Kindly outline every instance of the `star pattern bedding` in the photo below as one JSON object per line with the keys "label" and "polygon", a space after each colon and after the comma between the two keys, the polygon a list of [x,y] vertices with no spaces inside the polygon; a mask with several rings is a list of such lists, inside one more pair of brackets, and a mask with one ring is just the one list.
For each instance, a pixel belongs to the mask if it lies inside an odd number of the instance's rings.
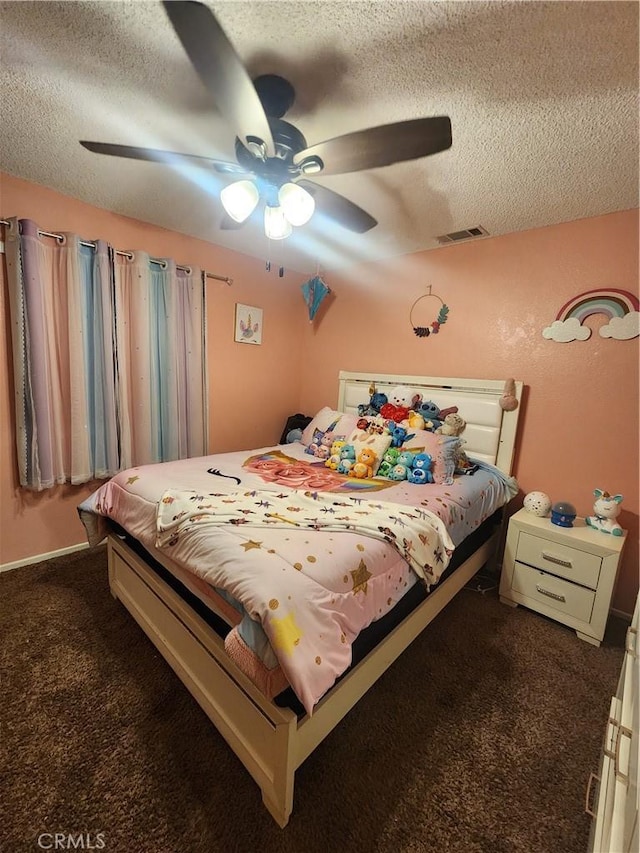
{"label": "star pattern bedding", "polygon": [[[401,533],[382,523],[385,503],[397,519],[428,524],[421,532],[429,544],[420,541],[420,530],[411,533],[424,549],[418,561],[427,568],[427,580],[436,581],[456,544],[516,493],[515,481],[486,463],[471,477],[458,477],[452,486],[420,485],[375,479],[363,491],[361,483],[304,459],[304,446],[295,444],[249,452],[239,452],[139,467],[120,472],[78,508],[92,544],[105,537],[107,517],[117,522],[153,554],[163,553],[162,563],[181,567],[242,605],[246,617],[229,634],[224,644],[256,647],[266,667],[277,662],[308,712],[351,663],[351,643],[363,628],[390,610],[418,577],[386,531],[379,539],[357,530],[299,527],[278,519],[262,527],[226,522],[246,520],[249,511],[270,510],[259,503],[278,503],[281,518],[298,517],[295,506],[311,520],[326,513],[306,511],[311,507],[329,509],[343,503],[357,509],[358,501],[379,505],[375,527],[386,527],[397,536]],[[191,497],[216,500],[208,521],[222,508],[233,509],[215,523],[193,523],[189,535],[180,536],[177,502],[161,503],[167,493],[194,506]],[[170,523],[158,541],[158,520]],[[296,503],[291,499],[293,490],[299,490]]]}

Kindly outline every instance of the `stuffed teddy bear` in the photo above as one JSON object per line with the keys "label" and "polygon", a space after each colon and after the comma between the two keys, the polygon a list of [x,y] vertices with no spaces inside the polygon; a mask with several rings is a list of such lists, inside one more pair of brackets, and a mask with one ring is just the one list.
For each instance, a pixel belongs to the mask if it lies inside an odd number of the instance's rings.
{"label": "stuffed teddy bear", "polygon": [[413,461],[412,476],[409,478],[411,482],[420,484],[425,483],[433,483],[434,479],[431,470],[433,460],[431,455],[424,453],[420,453],[415,456]]}
{"label": "stuffed teddy bear", "polygon": [[414,389],[399,385],[391,389],[388,396],[388,403],[400,407],[408,409],[416,409],[422,399],[422,395]]}
{"label": "stuffed teddy bear", "polygon": [[355,462],[355,449],[353,445],[345,444],[340,451],[340,461],[338,465],[337,472],[343,474],[347,474]]}
{"label": "stuffed teddy bear", "polygon": [[401,481],[407,479],[408,474],[409,470],[405,465],[401,464],[395,464],[388,475],[390,479],[397,481]]}
{"label": "stuffed teddy bear", "polygon": [[395,422],[396,423],[400,423],[408,418],[409,410],[407,407],[400,407],[388,402],[381,408],[380,413],[386,420]]}
{"label": "stuffed teddy bear", "polygon": [[333,470],[337,470],[340,462],[340,452],[345,445],[346,441],[338,439],[333,441],[330,450],[330,456],[325,462],[325,466]]}
{"label": "stuffed teddy bear", "polygon": [[374,465],[377,459],[377,455],[373,449],[369,448],[363,448],[358,455],[357,460],[353,466],[348,470],[348,476],[363,479],[372,478]]}
{"label": "stuffed teddy bear", "polygon": [[380,410],[380,414],[385,418],[393,421],[397,423],[407,420],[410,412],[417,409],[422,400],[422,395],[414,389],[399,385],[391,389],[388,395],[388,401]]}
{"label": "stuffed teddy bear", "polygon": [[460,436],[466,427],[466,421],[461,416],[456,413],[450,413],[445,416],[443,424],[435,430],[436,433],[449,436]]}
{"label": "stuffed teddy bear", "polygon": [[378,476],[385,477],[389,477],[391,470],[397,462],[399,451],[397,448],[390,447],[383,456],[382,461],[378,470]]}

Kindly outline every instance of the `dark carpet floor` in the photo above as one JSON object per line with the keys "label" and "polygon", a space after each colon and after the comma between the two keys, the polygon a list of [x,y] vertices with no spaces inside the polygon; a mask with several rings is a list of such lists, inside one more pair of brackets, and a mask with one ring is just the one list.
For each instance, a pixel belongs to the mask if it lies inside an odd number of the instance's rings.
{"label": "dark carpet floor", "polygon": [[529,611],[502,606],[495,594],[463,589],[298,770],[293,812],[288,828],[278,829],[262,804],[259,789],[163,659],[108,589],[105,551],[85,552],[0,574],[0,611],[2,622],[2,734],[1,848],[8,853],[39,850],[39,833],[86,833],[95,848],[98,832],[104,850],[131,853],[220,853],[424,851],[442,853],[585,853],[591,820],[583,811],[589,771],[596,771],[606,717],[622,663],[625,623],[612,616],[605,643],[598,649],[578,640],[574,632]]}

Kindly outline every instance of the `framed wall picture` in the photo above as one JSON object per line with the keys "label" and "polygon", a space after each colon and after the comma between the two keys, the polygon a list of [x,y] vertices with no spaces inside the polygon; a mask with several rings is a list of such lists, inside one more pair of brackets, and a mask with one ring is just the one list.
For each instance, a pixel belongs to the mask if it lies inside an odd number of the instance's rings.
{"label": "framed wall picture", "polygon": [[235,342],[251,344],[262,344],[263,322],[263,310],[257,307],[236,303],[235,310]]}

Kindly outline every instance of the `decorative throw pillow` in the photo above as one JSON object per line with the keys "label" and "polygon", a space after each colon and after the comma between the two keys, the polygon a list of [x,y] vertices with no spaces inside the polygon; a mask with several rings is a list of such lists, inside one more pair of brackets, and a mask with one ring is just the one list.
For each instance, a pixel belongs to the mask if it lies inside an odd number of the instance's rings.
{"label": "decorative throw pillow", "polygon": [[375,476],[385,453],[391,444],[391,436],[387,434],[370,434],[362,430],[356,429],[346,438],[347,444],[354,446],[355,452],[355,458],[357,459],[361,450],[365,448],[373,450],[376,455],[376,459],[373,465],[373,476]]}
{"label": "decorative throw pillow", "polygon": [[446,436],[423,430],[417,430],[414,436],[402,445],[408,449],[415,450],[419,448],[432,457],[433,461],[432,471],[435,483],[452,485],[456,464],[457,452],[462,443],[460,438],[453,436]]}
{"label": "decorative throw pillow", "polygon": [[308,447],[312,443],[314,435],[316,431],[325,432],[344,414],[329,407],[323,407],[313,418],[309,424],[303,430],[301,439],[301,443]]}

